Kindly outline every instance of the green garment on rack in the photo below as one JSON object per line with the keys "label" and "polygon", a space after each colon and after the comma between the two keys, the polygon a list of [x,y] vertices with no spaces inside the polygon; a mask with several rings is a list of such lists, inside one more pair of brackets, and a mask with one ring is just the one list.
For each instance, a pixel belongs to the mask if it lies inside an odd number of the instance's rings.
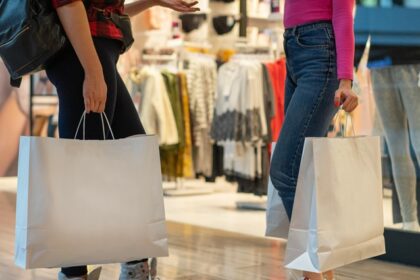
{"label": "green garment on rack", "polygon": [[169,72],[165,71],[162,74],[165,84],[173,112],[178,133],[179,140],[179,144],[174,146],[166,147],[161,147],[160,151],[161,159],[162,173],[166,180],[173,180],[177,178],[183,177],[183,157],[182,157],[185,145],[185,136],[183,120],[183,114],[181,100],[181,95],[178,76]]}
{"label": "green garment on rack", "polygon": [[185,134],[183,124],[183,116],[181,100],[181,96],[179,84],[179,80],[177,75],[164,70],[162,73],[165,83],[171,104],[174,115],[178,133],[179,139],[179,146],[184,147],[185,143]]}

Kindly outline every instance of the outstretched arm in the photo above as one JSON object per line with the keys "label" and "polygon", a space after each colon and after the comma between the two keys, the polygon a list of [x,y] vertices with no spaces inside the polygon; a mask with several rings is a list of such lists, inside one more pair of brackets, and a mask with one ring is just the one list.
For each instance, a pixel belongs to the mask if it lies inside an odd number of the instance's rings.
{"label": "outstretched arm", "polygon": [[179,12],[196,12],[200,10],[195,6],[199,3],[196,1],[189,3],[183,0],[138,0],[131,3],[125,4],[125,11],[129,16],[133,16],[138,14],[154,6],[160,6],[172,9]]}

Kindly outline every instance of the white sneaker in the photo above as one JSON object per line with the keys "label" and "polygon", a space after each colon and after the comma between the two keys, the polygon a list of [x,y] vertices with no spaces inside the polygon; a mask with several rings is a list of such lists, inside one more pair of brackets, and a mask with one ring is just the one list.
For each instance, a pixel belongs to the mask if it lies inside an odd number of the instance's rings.
{"label": "white sneaker", "polygon": [[420,226],[418,221],[413,221],[415,222],[407,222],[403,223],[403,230],[418,232],[420,232]]}
{"label": "white sneaker", "polygon": [[68,278],[66,275],[61,272],[60,272],[58,276],[58,280],[99,280],[100,275],[102,268],[103,267],[99,267],[95,269],[90,273],[87,276],[77,277]]}
{"label": "white sneaker", "polygon": [[289,280],[300,280],[304,279],[303,274],[303,272],[301,271],[289,269],[286,269],[286,279]]}
{"label": "white sneaker", "polygon": [[119,280],[150,280],[150,273],[149,266],[147,261],[146,261],[135,264],[127,264],[125,263],[121,264],[121,270]]}
{"label": "white sneaker", "polygon": [[159,280],[159,278],[157,276],[157,258],[152,258],[150,262],[150,275],[152,280]]}

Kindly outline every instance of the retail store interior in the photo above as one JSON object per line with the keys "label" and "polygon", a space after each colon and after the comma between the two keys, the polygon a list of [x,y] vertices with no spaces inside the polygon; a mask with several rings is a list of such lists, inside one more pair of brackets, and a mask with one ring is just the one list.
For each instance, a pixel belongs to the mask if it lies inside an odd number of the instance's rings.
{"label": "retail store interior", "polygon": [[[286,240],[265,237],[268,176],[272,143],[277,141],[284,119],[284,87],[286,76],[286,65],[283,44],[283,0],[202,0],[199,4],[201,11],[193,14],[180,14],[161,7],[154,7],[131,19],[136,41],[130,50],[120,57],[118,67],[146,130],[159,135],[165,209],[167,223],[170,257],[158,258],[158,271],[160,279],[246,280],[251,279],[286,280],[286,271],[283,266]],[[351,264],[337,269],[337,280],[361,279],[403,280],[420,279],[420,227],[417,219],[413,221],[406,217],[419,212],[420,186],[420,126],[411,124],[420,121],[420,110],[410,110],[405,107],[389,109],[378,101],[386,86],[390,88],[398,87],[398,100],[405,100],[414,87],[416,91],[410,102],[417,102],[420,109],[420,69],[404,81],[394,77],[379,85],[374,77],[380,77],[382,68],[388,67],[392,71],[420,65],[420,31],[409,26],[420,26],[420,1],[365,0],[357,2],[355,16],[356,50],[354,88],[360,98],[360,105],[351,116],[352,127],[347,125],[348,115],[340,115],[331,128],[329,137],[342,137],[341,133],[354,131],[357,136],[381,136],[384,220],[387,255]],[[22,270],[14,265],[14,242],[19,140],[19,136],[58,137],[58,99],[56,90],[43,71],[24,78],[20,89],[10,87],[7,69],[1,63],[0,68],[0,280],[45,280],[57,278],[58,269]],[[245,110],[242,106],[250,106],[260,114],[258,133],[239,140],[244,145],[239,148],[229,138],[237,124],[225,119],[230,108]],[[232,88],[239,87],[242,81],[253,78],[239,94],[254,93],[254,98],[244,105],[227,96]],[[393,132],[388,120],[392,119],[386,112],[404,116],[399,131],[406,141],[389,141]],[[100,278],[105,280],[118,279],[119,264],[105,264]],[[404,164],[395,150],[403,150],[409,154]],[[406,165],[417,172],[400,175]],[[244,76],[230,74],[238,69],[247,69]],[[390,14],[399,19],[386,22]],[[89,266],[90,271],[98,266]]]}

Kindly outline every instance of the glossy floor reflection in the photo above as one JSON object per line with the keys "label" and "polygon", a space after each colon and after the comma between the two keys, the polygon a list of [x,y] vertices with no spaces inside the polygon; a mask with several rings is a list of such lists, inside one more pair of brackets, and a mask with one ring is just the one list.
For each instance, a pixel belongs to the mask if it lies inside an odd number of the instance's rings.
{"label": "glossy floor reflection", "polygon": [[[168,222],[170,250],[171,257],[159,259],[159,273],[162,280],[178,279],[189,280],[206,279],[245,280],[251,279],[278,280],[285,279],[282,264],[284,249],[284,242],[203,227],[174,222]],[[0,280],[39,280],[56,279],[57,269],[47,269],[24,271],[14,266],[13,261],[15,206],[16,194],[12,191],[2,190],[0,194]],[[337,280],[360,279],[404,280],[420,279],[420,269],[373,260],[369,260],[347,266],[338,270]],[[101,279],[106,280],[118,280],[119,265],[105,265]]]}

